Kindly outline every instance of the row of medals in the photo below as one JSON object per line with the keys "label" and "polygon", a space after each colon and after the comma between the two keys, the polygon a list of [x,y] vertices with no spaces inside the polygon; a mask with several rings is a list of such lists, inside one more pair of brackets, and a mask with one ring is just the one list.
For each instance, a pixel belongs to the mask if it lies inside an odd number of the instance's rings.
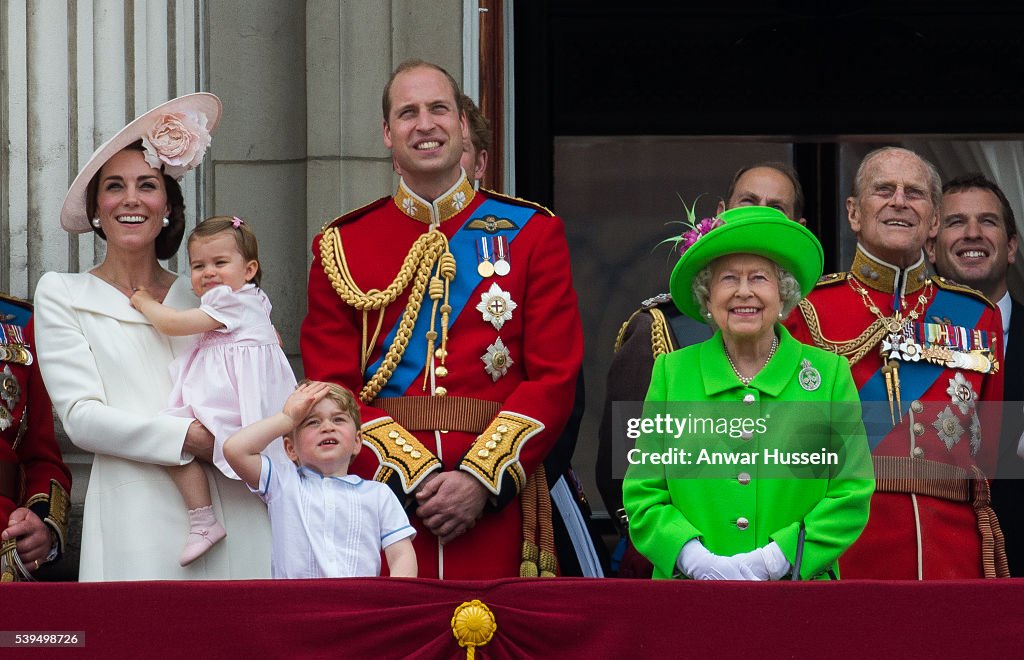
{"label": "row of medals", "polygon": [[487,237],[480,237],[476,244],[478,263],[477,271],[480,276],[485,278],[497,275],[502,277],[508,275],[511,269],[508,257],[508,242],[505,236]]}
{"label": "row of medals", "polygon": [[14,420],[13,414],[20,398],[21,391],[19,382],[11,370],[8,363],[13,364],[30,365],[33,360],[31,352],[24,345],[10,345],[0,344],[0,362],[4,363],[3,368],[0,372],[0,431],[5,431],[13,424]]}

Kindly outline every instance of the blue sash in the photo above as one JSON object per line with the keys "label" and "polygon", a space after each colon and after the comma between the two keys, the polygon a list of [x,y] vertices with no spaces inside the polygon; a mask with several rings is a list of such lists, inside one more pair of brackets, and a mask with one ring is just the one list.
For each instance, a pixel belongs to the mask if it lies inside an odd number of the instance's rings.
{"label": "blue sash", "polygon": [[[534,209],[488,198],[476,210],[473,215],[449,241],[449,248],[457,263],[456,274],[449,291],[449,304],[452,309],[448,327],[452,327],[483,279],[473,265],[477,263],[476,240],[482,236],[491,236],[481,231],[467,230],[467,225],[476,219],[490,215],[511,220],[517,227],[499,230],[499,234],[506,237],[510,245],[519,232],[536,213]],[[385,398],[403,396],[422,373],[428,344],[426,335],[430,327],[432,304],[428,291],[424,291],[421,308],[402,359],[378,397]],[[383,362],[385,349],[380,357],[366,368],[364,383],[371,379]],[[401,319],[401,315],[384,339],[383,346],[388,347],[393,343]]]}
{"label": "blue sash", "polygon": [[[871,450],[876,448],[893,427],[888,405],[888,394],[886,390],[884,373],[879,369],[860,387],[859,391],[863,406],[863,417]],[[939,289],[924,317],[950,319],[953,325],[971,328],[976,326],[986,308],[985,303],[973,297]],[[915,363],[900,362],[899,374],[900,390],[900,416],[907,414],[911,402],[922,397],[946,371],[946,367],[922,361]]]}

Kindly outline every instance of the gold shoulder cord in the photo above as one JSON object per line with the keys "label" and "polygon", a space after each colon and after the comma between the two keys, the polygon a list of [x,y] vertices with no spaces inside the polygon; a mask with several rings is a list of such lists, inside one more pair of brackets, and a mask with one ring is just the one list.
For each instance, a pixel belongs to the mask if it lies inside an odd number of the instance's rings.
{"label": "gold shoulder cord", "polygon": [[[320,245],[321,259],[324,271],[332,286],[344,302],[363,313],[361,363],[361,371],[365,372],[366,366],[382,327],[385,309],[412,283],[407,304],[399,323],[399,329],[378,370],[360,391],[360,399],[365,403],[372,401],[388,381],[403,356],[419,313],[424,292],[429,282],[429,296],[434,301],[428,338],[427,361],[433,353],[436,337],[435,318],[441,299],[441,362],[443,366],[446,353],[447,327],[451,309],[448,302],[450,284],[455,275],[455,261],[448,248],[448,241],[444,234],[434,228],[424,234],[412,245],[396,277],[386,289],[362,291],[355,282],[348,266],[338,229],[334,227],[323,231]],[[372,338],[367,338],[368,316],[373,309],[379,313]],[[433,278],[430,270],[437,268]]]}
{"label": "gold shoulder cord", "polygon": [[651,329],[651,343],[652,353],[655,358],[675,350],[667,320],[663,312],[656,308],[637,310],[623,323],[618,332],[613,351],[618,352],[622,345],[625,338],[625,333],[630,324],[637,315],[647,312],[652,316]]}
{"label": "gold shoulder cord", "polygon": [[642,312],[638,310],[639,311],[633,313],[626,321],[622,323],[616,337],[615,343],[613,349],[613,353],[617,353],[621,347],[625,337],[625,333],[630,323],[635,316]]}
{"label": "gold shoulder cord", "polygon": [[814,306],[805,298],[799,302],[799,307],[816,346],[847,358],[850,365],[855,364],[872,350],[874,346],[878,344],[887,332],[885,325],[882,320],[876,319],[855,339],[844,342],[834,342],[824,337],[820,325],[820,321]]}
{"label": "gold shoulder cord", "polygon": [[652,355],[656,358],[661,355],[669,353],[675,349],[669,330],[668,320],[660,309],[654,308],[650,308],[649,312],[652,317],[651,332]]}

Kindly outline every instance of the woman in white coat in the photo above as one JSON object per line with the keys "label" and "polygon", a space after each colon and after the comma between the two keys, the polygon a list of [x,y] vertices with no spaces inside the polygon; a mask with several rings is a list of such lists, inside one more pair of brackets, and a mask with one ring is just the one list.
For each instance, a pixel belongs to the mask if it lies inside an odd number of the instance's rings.
{"label": "woman in white coat", "polygon": [[[197,93],[171,100],[137,118],[96,151],[70,187],[60,216],[66,232],[94,232],[107,242],[104,261],[87,272],[75,274],[48,273],[41,278],[35,292],[37,349],[44,381],[71,442],[95,454],[85,502],[80,575],[82,581],[152,579],[244,579],[270,576],[270,532],[265,506],[239,481],[229,479],[211,466],[213,437],[198,421],[163,415],[173,383],[168,367],[174,358],[188,349],[194,337],[173,338],[162,335],[128,301],[134,289],[144,287],[171,307],[186,308],[199,305],[188,280],[164,269],[158,261],[176,254],[185,229],[183,196],[177,179],[200,163],[221,114],[221,101],[211,94]],[[163,466],[185,463],[194,456],[204,462],[216,514],[229,536],[188,567],[179,567],[180,540],[190,529],[180,495]]]}

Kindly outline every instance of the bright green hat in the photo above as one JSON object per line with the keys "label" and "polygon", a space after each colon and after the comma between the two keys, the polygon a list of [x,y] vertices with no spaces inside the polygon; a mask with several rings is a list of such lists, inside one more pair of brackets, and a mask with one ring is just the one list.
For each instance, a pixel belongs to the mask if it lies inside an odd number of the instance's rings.
{"label": "bright green hat", "polygon": [[670,294],[679,310],[695,320],[706,322],[692,293],[691,282],[696,275],[713,260],[721,256],[744,253],[758,255],[773,261],[793,275],[799,284],[803,297],[808,294],[822,274],[823,264],[823,250],[817,238],[805,227],[790,219],[776,209],[758,206],[745,206],[724,211],[718,218],[722,225],[703,220],[696,224],[696,228],[684,234],[679,246],[682,254],[670,277]]}

